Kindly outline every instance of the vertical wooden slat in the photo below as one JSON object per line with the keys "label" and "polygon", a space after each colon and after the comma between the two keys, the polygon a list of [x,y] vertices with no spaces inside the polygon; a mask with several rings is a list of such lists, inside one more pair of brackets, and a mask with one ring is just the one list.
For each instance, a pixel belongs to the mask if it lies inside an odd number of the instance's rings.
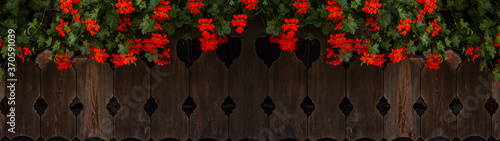
{"label": "vertical wooden slat", "polygon": [[318,140],[322,138],[331,138],[337,140],[342,140],[346,137],[345,126],[345,117],[342,112],[338,107],[345,95],[345,68],[341,65],[333,66],[326,63],[326,50],[327,46],[326,39],[321,39],[321,47],[319,59],[312,64],[308,71],[308,94],[315,105],[315,109],[308,119],[308,138],[311,140]]}
{"label": "vertical wooden slat", "polygon": [[155,140],[160,140],[166,138],[174,138],[180,140],[188,140],[188,124],[189,120],[182,110],[182,105],[189,94],[189,71],[182,61],[178,59],[175,45],[177,40],[171,40],[168,46],[171,48],[170,54],[171,54],[172,63],[164,66],[155,65],[152,70],[151,74],[152,78],[150,78],[152,82],[152,96],[158,105],[158,109],[154,113],[151,118],[151,138]]}
{"label": "vertical wooden slat", "polygon": [[301,103],[307,94],[306,86],[307,78],[307,69],[300,60],[296,58],[295,53],[292,52],[282,51],[280,56],[269,69],[269,96],[273,101],[277,107],[269,118],[269,126],[271,130],[269,137],[272,140],[278,140],[286,138],[292,138],[300,140],[305,140],[307,131],[307,118],[300,107]]}
{"label": "vertical wooden slat", "polygon": [[[0,114],[0,138],[4,138],[2,137],[6,136],[7,128],[5,127],[9,127],[6,122],[5,117],[1,111]],[[6,93],[8,93],[9,96],[10,94],[10,90],[8,91],[6,91],[6,81],[5,77],[8,77],[8,75],[5,75],[3,79],[1,80],[0,85],[0,100],[1,102],[4,98]],[[1,65],[0,65],[1,68],[3,66]]]}
{"label": "vertical wooden slat", "polygon": [[456,95],[456,69],[459,63],[455,61],[459,56],[453,53],[447,53],[452,55],[452,60],[445,61],[440,64],[438,70],[431,70],[427,67],[424,67],[421,71],[421,96],[427,105],[427,109],[421,117],[421,137],[426,140],[436,137],[444,137],[450,139],[456,138],[457,129],[456,131],[456,116],[452,112],[449,106],[453,99]]}
{"label": "vertical wooden slat", "polygon": [[228,94],[227,90],[228,74],[228,69],[223,63],[223,62],[217,59],[215,51],[209,51],[202,54],[199,60],[195,62],[190,71],[191,96],[196,104],[197,107],[190,117],[190,123],[191,139],[196,140],[208,138],[219,140],[226,140],[228,137],[228,118],[221,109],[221,106]]}
{"label": "vertical wooden slat", "polygon": [[[16,115],[15,120],[15,134],[7,131],[10,125],[5,125],[4,131],[6,131],[6,136],[10,139],[20,136],[26,136],[31,138],[36,139],[40,137],[40,117],[37,112],[34,108],[34,104],[35,104],[40,95],[40,70],[35,63],[31,61],[22,63],[19,61],[16,63],[18,64],[16,72],[15,72],[17,80],[16,84],[16,94],[15,96],[16,100],[15,111]],[[5,90],[8,99],[10,90],[6,89]],[[8,122],[10,118],[5,118],[6,122]],[[6,85],[10,85],[7,82]]]}
{"label": "vertical wooden slat", "polygon": [[78,138],[82,140],[87,138],[96,137],[106,140],[110,140],[113,136],[113,118],[107,110],[106,105],[113,95],[113,71],[108,63],[99,63],[86,57],[79,57],[74,59],[73,60],[77,73],[77,95],[83,105],[83,109],[77,117],[77,126]]}
{"label": "vertical wooden slat", "polygon": [[470,136],[479,136],[487,139],[491,136],[492,130],[492,120],[490,115],[484,105],[487,101],[487,100],[491,95],[491,81],[488,81],[488,76],[491,75],[491,71],[487,67],[481,72],[479,68],[479,63],[465,62],[460,65],[457,71],[457,94],[458,98],[462,101],[463,107],[461,111],[457,117],[457,126],[458,131],[457,134],[459,139],[464,139]]}
{"label": "vertical wooden slat", "polygon": [[[492,133],[492,137],[498,140],[500,139],[500,111],[498,108],[492,116],[492,129],[493,129]],[[496,79],[491,78],[486,80],[490,82],[491,82],[492,93],[492,97],[496,102],[496,103],[500,104],[500,87],[496,85],[500,84],[494,80]]]}
{"label": "vertical wooden slat", "polygon": [[347,96],[350,100],[353,105],[353,109],[351,113],[347,116],[347,136],[349,140],[354,140],[362,138],[369,138],[373,139],[378,140],[382,139],[383,133],[383,117],[376,108],[377,104],[383,95],[383,73],[382,69],[378,67],[364,64],[364,66],[361,66],[361,61],[357,60],[352,62],[347,70]]}
{"label": "vertical wooden slat", "polygon": [[41,117],[41,134],[42,138],[47,139],[55,137],[62,137],[71,140],[76,137],[76,118],[70,109],[70,105],[72,101],[76,96],[76,72],[74,68],[70,67],[65,70],[59,70],[57,63],[50,61],[52,62],[47,63],[46,67],[41,68],[41,97],[44,99],[48,106],[45,112]]}
{"label": "vertical wooden slat", "polygon": [[114,136],[116,140],[121,140],[127,138],[134,138],[142,140],[148,140],[150,135],[150,119],[145,110],[144,109],[144,105],[150,96],[150,88],[149,77],[150,79],[149,69],[143,61],[137,59],[136,65],[130,64],[132,65],[121,66],[114,70],[114,84],[113,89],[114,96],[117,100],[120,105],[120,108],[114,117]]}
{"label": "vertical wooden slat", "polygon": [[236,36],[240,36],[242,49],[241,54],[229,68],[229,75],[228,92],[236,106],[229,118],[229,138],[232,140],[240,140],[246,138],[250,138],[258,140],[265,140],[268,136],[269,132],[268,125],[268,118],[261,107],[261,105],[268,93],[268,88],[267,67],[257,56],[255,48],[256,40],[260,35],[265,37],[265,33],[258,29],[264,27],[260,20],[251,20],[248,24],[254,26],[249,26],[245,31],[252,31],[252,33],[245,33]]}
{"label": "vertical wooden slat", "polygon": [[401,61],[398,63],[389,63],[384,71],[384,95],[391,107],[384,119],[384,137],[388,140],[392,140],[399,137],[406,137],[415,140],[420,137],[420,118],[413,108],[414,103],[416,102],[420,95],[420,69],[422,68],[425,61],[422,57],[406,57],[406,59]]}

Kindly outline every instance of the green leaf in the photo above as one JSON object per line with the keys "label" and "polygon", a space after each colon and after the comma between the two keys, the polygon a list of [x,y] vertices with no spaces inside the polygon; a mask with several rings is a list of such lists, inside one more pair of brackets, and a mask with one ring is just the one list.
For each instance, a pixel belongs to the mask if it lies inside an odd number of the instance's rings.
{"label": "green leaf", "polygon": [[52,51],[56,51],[60,49],[60,43],[57,39],[52,47]]}
{"label": "green leaf", "polygon": [[154,10],[155,7],[159,4],[160,0],[151,0],[149,4],[148,10],[149,9],[150,10]]}
{"label": "green leaf", "polygon": [[84,41],[82,46],[80,46],[80,49],[79,49],[82,54],[83,55],[89,53],[90,53],[90,43],[86,40]]}
{"label": "green leaf", "polygon": [[219,8],[217,4],[212,4],[212,7],[206,11],[209,13],[213,16],[217,15],[219,12]]}
{"label": "green leaf", "polygon": [[73,35],[75,34],[70,33],[68,37],[68,44],[69,46],[73,46],[74,45],[77,38]]}
{"label": "green leaf", "polygon": [[350,14],[347,19],[344,20],[343,25],[344,28],[342,29],[346,32],[348,32],[353,35],[355,34],[356,29],[358,29],[358,27],[355,21]]}
{"label": "green leaf", "polygon": [[311,41],[317,38],[315,36],[313,33],[309,32],[304,32],[304,35],[303,36],[305,40],[310,40]]}
{"label": "green leaf", "polygon": [[141,28],[142,34],[146,34],[151,32],[154,31],[154,20],[148,17],[151,17],[147,15],[146,15],[144,19],[143,17],[143,19],[140,25],[139,25]]}
{"label": "green leaf", "polygon": [[450,39],[449,41],[449,37],[445,37],[445,44],[447,47],[451,47],[452,42],[453,43]]}
{"label": "green leaf", "polygon": [[410,54],[415,54],[416,50],[417,52],[417,48],[414,44],[414,41],[412,40],[410,40],[407,44],[407,53]]}
{"label": "green leaf", "polygon": [[231,22],[223,20],[219,22],[220,26],[216,26],[216,29],[215,29],[217,32],[219,36],[226,35],[224,34],[229,34],[231,32],[230,23]]}
{"label": "green leaf", "polygon": [[374,44],[371,46],[369,46],[368,51],[369,53],[378,54],[380,52],[378,48],[379,48],[379,44]]}
{"label": "green leaf", "polygon": [[486,63],[488,62],[485,61],[481,61],[480,64],[480,69],[479,67],[480,71],[483,71],[484,69],[487,65]]}
{"label": "green leaf", "polygon": [[437,41],[437,49],[444,52],[445,48],[445,47],[442,42],[443,41]]}
{"label": "green leaf", "polygon": [[278,36],[281,29],[278,25],[278,28],[276,27],[277,25],[275,20],[270,20],[272,21],[267,21],[266,33],[269,34],[271,34],[275,36]]}
{"label": "green leaf", "polygon": [[49,37],[48,40],[45,41],[46,46],[44,47],[48,47],[51,46],[52,42],[52,37]]}
{"label": "green leaf", "polygon": [[424,46],[428,46],[430,41],[430,38],[429,38],[427,33],[423,34],[420,38],[420,40]]}
{"label": "green leaf", "polygon": [[104,21],[105,19],[105,22],[109,27],[114,28],[115,28],[118,22],[118,17],[116,15],[109,13],[108,12],[105,16]]}
{"label": "green leaf", "polygon": [[344,9],[348,9],[348,4],[347,0],[337,0],[338,4]]}
{"label": "green leaf", "polygon": [[284,4],[282,3],[280,3],[278,7],[280,8],[278,8],[278,12],[281,16],[285,16],[290,10],[286,8]]}
{"label": "green leaf", "polygon": [[191,31],[185,31],[187,32],[183,33],[181,37],[182,39],[187,41],[188,40],[192,40],[193,38],[193,32]]}
{"label": "green leaf", "polygon": [[175,29],[176,29],[175,25],[171,23],[170,23],[166,24],[166,26],[165,30],[166,30],[168,35],[173,35],[175,33]]}
{"label": "green leaf", "polygon": [[38,45],[37,43],[38,47],[39,48],[45,47],[44,46],[45,40],[43,36],[39,36],[37,41]]}
{"label": "green leaf", "polygon": [[127,43],[125,47],[123,44],[118,44],[118,49],[117,53],[120,54],[124,54],[129,52],[128,46],[129,46]]}
{"label": "green leaf", "polygon": [[147,52],[146,51],[145,56],[148,60],[150,62],[157,61],[159,57],[158,58],[158,54],[149,52]]}
{"label": "green leaf", "polygon": [[458,35],[453,35],[452,40],[454,48],[455,47],[459,47],[460,42],[459,37]]}
{"label": "green leaf", "polygon": [[105,48],[106,46],[107,50],[111,50],[116,47],[116,43],[112,41],[108,40],[106,44],[105,43]]}
{"label": "green leaf", "polygon": [[381,42],[381,47],[382,47],[387,51],[389,51],[392,46],[392,43],[391,45],[390,40],[386,40]]}
{"label": "green leaf", "polygon": [[392,20],[392,16],[391,13],[383,9],[381,9],[379,15],[380,15],[379,20],[380,23],[385,30],[389,24],[390,24]]}
{"label": "green leaf", "polygon": [[348,52],[346,53],[340,53],[339,56],[339,60],[346,62],[350,61],[349,60],[352,56],[352,52]]}
{"label": "green leaf", "polygon": [[481,23],[479,27],[481,30],[485,31],[489,29],[494,23],[490,20],[488,19],[484,19]]}
{"label": "green leaf", "polygon": [[387,36],[392,37],[393,41],[394,40],[401,37],[401,33],[396,30],[398,29],[394,28],[389,28],[389,31],[387,32]]}

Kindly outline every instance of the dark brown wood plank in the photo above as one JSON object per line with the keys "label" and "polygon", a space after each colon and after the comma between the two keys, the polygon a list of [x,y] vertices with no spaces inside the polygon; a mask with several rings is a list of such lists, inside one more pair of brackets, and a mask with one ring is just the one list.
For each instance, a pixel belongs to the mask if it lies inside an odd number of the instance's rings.
{"label": "dark brown wood plank", "polygon": [[[10,126],[6,124],[5,115],[4,116],[2,112],[0,112],[0,134],[0,138],[2,138],[6,135],[7,129],[6,127]],[[6,90],[6,85],[5,87],[6,81],[6,77],[9,77],[7,73],[9,71],[4,70],[6,75],[4,77],[0,82],[0,100],[1,102],[4,98],[7,91]],[[9,95],[10,95],[10,90],[8,91]],[[2,67],[1,63],[0,66],[1,67]]]}
{"label": "dark brown wood plank", "polygon": [[456,117],[451,111],[449,106],[453,99],[456,95],[456,69],[461,61],[453,61],[459,59],[459,56],[455,53],[446,53],[452,56],[452,60],[445,61],[440,64],[438,70],[431,70],[427,67],[424,67],[421,71],[421,96],[427,105],[427,108],[421,118],[421,137],[426,140],[436,137],[444,137],[450,139],[455,138],[457,133],[456,126]]}
{"label": "dark brown wood plank", "polygon": [[73,59],[73,60],[77,73],[77,95],[81,103],[84,105],[82,110],[77,117],[77,135],[79,139],[84,139],[93,137],[97,137],[106,140],[110,140],[113,136],[114,125],[112,115],[108,111],[106,107],[108,102],[113,96],[113,71],[109,63],[100,63],[86,57],[80,57]]}
{"label": "dark brown wood plank", "polygon": [[228,92],[236,106],[229,118],[229,138],[232,140],[240,140],[246,138],[250,138],[258,140],[265,140],[268,136],[268,118],[261,107],[261,105],[268,93],[268,70],[265,64],[257,56],[255,48],[255,40],[260,36],[265,36],[265,32],[257,32],[259,28],[263,28],[262,22],[259,20],[253,20],[248,23],[254,26],[248,26],[247,31],[252,31],[252,34],[244,33],[236,36],[241,38],[242,51],[240,55],[229,68],[229,75]]}
{"label": "dark brown wood plank", "polygon": [[208,138],[219,140],[226,140],[228,137],[228,118],[221,109],[221,106],[228,94],[228,83],[228,70],[222,61],[218,60],[215,51],[203,52],[200,58],[194,64],[191,68],[190,73],[191,96],[196,104],[196,108],[190,117],[190,134],[192,140],[196,140]]}
{"label": "dark brown wood plank", "polygon": [[378,140],[382,139],[383,135],[383,117],[376,108],[377,104],[383,95],[383,73],[382,69],[378,67],[364,64],[363,66],[360,65],[361,61],[357,60],[352,62],[347,70],[347,97],[353,105],[353,109],[351,113],[347,116],[347,138],[350,140],[356,140],[362,138],[369,138],[373,139]]}
{"label": "dark brown wood plank", "polygon": [[346,118],[342,112],[338,107],[345,95],[345,72],[345,68],[341,65],[333,66],[326,63],[326,49],[329,45],[326,41],[326,39],[320,39],[321,50],[318,60],[314,62],[308,71],[308,94],[312,101],[315,105],[315,109],[308,119],[308,138],[311,140],[318,140],[324,138],[329,138],[337,140],[342,140],[346,137],[345,126],[346,128],[345,122]]}
{"label": "dark brown wood plank", "polygon": [[65,70],[61,70],[57,69],[58,65],[52,61],[48,63],[47,62],[46,67],[41,68],[41,97],[44,99],[48,106],[45,112],[41,117],[41,137],[45,139],[49,139],[55,137],[62,137],[71,140],[76,138],[76,118],[70,109],[70,106],[73,100],[76,96],[76,70],[72,67],[68,68]]}
{"label": "dark brown wood plank", "polygon": [[150,68],[146,66],[146,63],[141,60],[138,60],[134,63],[137,65],[130,64],[132,65],[121,66],[114,70],[114,83],[113,89],[114,96],[117,100],[120,105],[120,108],[114,117],[114,139],[121,140],[127,138],[134,138],[142,140],[146,140],[149,139],[150,133],[150,119],[145,110],[144,109],[144,105],[150,96],[150,86],[147,79],[151,76],[148,72]]}
{"label": "dark brown wood plank", "polygon": [[296,57],[294,52],[282,51],[280,56],[269,69],[269,96],[275,104],[276,108],[269,118],[269,128],[270,126],[269,136],[270,140],[280,140],[286,138],[292,138],[300,140],[305,140],[307,131],[307,118],[300,107],[300,105],[306,96],[307,92],[306,84],[307,80],[307,69],[300,60]]}
{"label": "dark brown wood plank", "polygon": [[[492,133],[492,137],[498,140],[499,138],[500,140],[500,111],[498,108],[492,116],[492,129],[493,129]],[[500,84],[494,80],[492,76],[490,76],[491,78],[486,80],[492,83],[491,85],[492,91],[491,95],[496,102],[500,104],[500,87],[496,85]]]}
{"label": "dark brown wood plank", "polygon": [[384,95],[391,107],[384,119],[384,135],[385,139],[390,140],[400,137],[406,137],[415,140],[420,137],[420,118],[413,108],[414,103],[416,102],[420,95],[420,70],[425,62],[425,60],[421,57],[408,57],[407,55],[406,59],[397,63],[388,63],[386,68],[384,70]]}
{"label": "dark brown wood plank", "polygon": [[484,106],[488,99],[491,95],[491,81],[487,81],[490,74],[491,76],[491,71],[487,67],[481,72],[479,68],[479,63],[465,62],[460,65],[457,71],[457,94],[458,98],[462,101],[463,107],[457,117],[457,126],[458,131],[457,134],[458,138],[462,140],[470,136],[478,136],[487,139],[492,135],[492,120],[490,115],[487,110]]}
{"label": "dark brown wood plank", "polygon": [[152,96],[158,105],[158,109],[154,113],[151,118],[151,138],[155,140],[160,140],[166,138],[174,138],[180,140],[187,140],[189,131],[188,130],[189,120],[182,110],[182,105],[189,94],[189,71],[182,61],[177,58],[176,47],[175,47],[177,40],[171,40],[168,46],[171,48],[170,54],[171,54],[172,63],[164,66],[155,65],[152,69],[151,75],[152,87]]}

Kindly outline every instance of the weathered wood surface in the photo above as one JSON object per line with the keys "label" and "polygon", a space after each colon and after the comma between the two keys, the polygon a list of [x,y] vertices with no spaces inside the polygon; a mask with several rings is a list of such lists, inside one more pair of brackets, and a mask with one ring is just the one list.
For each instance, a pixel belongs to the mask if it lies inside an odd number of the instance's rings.
{"label": "weathered wood surface", "polygon": [[[492,137],[498,140],[500,140],[500,108],[495,111],[495,112],[492,116]],[[500,87],[496,85],[500,84],[494,80],[492,76],[490,77],[492,78],[486,80],[489,82],[491,82],[492,94],[491,92],[492,97],[496,102],[496,103],[500,104]]]}
{"label": "weathered wood surface", "polygon": [[182,61],[177,58],[176,47],[172,47],[177,44],[177,40],[170,40],[172,42],[167,45],[170,46],[171,64],[162,66],[156,65],[151,69],[151,88],[152,92],[151,95],[155,100],[159,107],[151,117],[151,138],[155,140],[159,140],[167,138],[174,138],[180,140],[187,140],[189,131],[189,120],[181,108],[184,101],[189,95],[189,71]]}
{"label": "weathered wood surface", "polygon": [[314,62],[308,71],[308,94],[312,101],[315,105],[315,109],[308,119],[308,138],[311,140],[318,140],[324,138],[331,138],[337,140],[343,140],[346,136],[345,128],[346,126],[346,117],[338,107],[342,101],[346,94],[345,88],[346,70],[342,65],[333,66],[325,63],[326,61],[326,49],[328,45],[325,39],[321,39],[320,45],[321,45],[320,55],[317,61]]}
{"label": "weathered wood surface", "polygon": [[86,57],[78,57],[72,60],[77,71],[77,97],[84,106],[77,118],[77,135],[79,139],[84,139],[93,137],[97,137],[106,140],[111,140],[113,137],[114,124],[112,115],[108,111],[106,107],[109,101],[113,96],[113,71],[109,63],[101,63]]}
{"label": "weathered wood surface", "polygon": [[415,140],[420,137],[420,118],[413,108],[414,103],[416,102],[420,95],[420,70],[425,62],[425,60],[421,57],[410,57],[406,56],[406,59],[401,61],[398,63],[388,63],[386,68],[384,70],[384,95],[391,107],[384,119],[384,138],[391,140],[401,137],[406,137]]}
{"label": "weathered wood surface", "polygon": [[[232,140],[241,140],[245,138],[249,138],[257,140],[264,140],[268,137],[269,131],[268,118],[261,106],[261,105],[268,93],[268,70],[264,62],[259,59],[256,53],[256,43],[255,39],[261,36],[265,36],[265,32],[260,32],[257,34],[246,34],[236,35],[240,37],[242,49],[241,54],[229,68],[228,72],[229,74],[228,92],[236,106],[229,118],[229,138]],[[263,27],[260,20],[249,21],[249,23],[255,26],[248,27],[247,31],[259,31],[255,29]]]}
{"label": "weathered wood surface", "polygon": [[[34,105],[40,96],[40,70],[34,62],[32,61],[22,63],[18,60],[17,64],[18,64],[16,72],[15,72],[17,80],[16,84],[16,106],[15,104],[16,119],[15,117],[16,125],[15,134],[8,132],[5,133],[8,138],[12,139],[19,136],[26,136],[31,138],[36,139],[40,137],[40,116],[36,113],[38,112],[34,109]],[[11,126],[4,124],[5,126],[4,132]],[[6,95],[7,97],[9,90],[5,89]],[[10,119],[6,118],[6,122]]]}
{"label": "weathered wood surface", "polygon": [[383,96],[383,72],[381,68],[374,66],[368,65],[370,66],[365,65],[361,66],[361,61],[357,60],[352,62],[347,70],[347,97],[353,105],[353,109],[351,113],[347,117],[347,138],[350,140],[356,140],[362,138],[371,138],[377,140],[382,139],[383,135],[383,117],[376,108],[376,106],[379,101]]}
{"label": "weathered wood surface", "polygon": [[300,106],[307,94],[306,84],[307,80],[307,69],[300,60],[296,58],[295,53],[284,51],[282,51],[280,56],[269,69],[269,96],[275,104],[276,108],[269,118],[269,125],[270,131],[269,136],[270,140],[279,140],[287,138],[292,138],[300,140],[305,140],[307,136],[307,117],[303,112]]}
{"label": "weathered wood surface", "polygon": [[470,136],[478,136],[487,139],[492,135],[492,120],[490,115],[487,110],[484,106],[488,99],[491,95],[491,84],[488,80],[489,75],[491,75],[491,71],[487,67],[481,72],[479,68],[479,63],[465,62],[460,65],[457,71],[457,97],[461,100],[463,104],[463,108],[457,117],[457,126],[458,131],[457,134],[459,139],[464,139]]}
{"label": "weathered wood surface", "polygon": [[224,113],[221,107],[225,99],[228,95],[228,70],[222,61],[218,60],[215,51],[209,51],[202,54],[199,60],[197,60],[191,68],[190,73],[190,87],[191,96],[196,104],[196,108],[190,117],[190,135],[192,140],[196,140],[208,138],[219,140],[226,140],[228,137],[228,118]]}
{"label": "weathered wood surface", "polygon": [[437,70],[431,70],[427,67],[424,67],[421,71],[421,96],[427,105],[427,109],[421,117],[421,137],[426,140],[436,137],[444,137],[450,139],[456,138],[457,133],[456,124],[456,117],[451,111],[449,106],[452,101],[456,96],[457,85],[456,80],[456,71],[458,64],[462,61],[453,61],[459,59],[459,56],[453,53],[447,53],[452,56],[452,60],[442,62],[439,66],[440,68]]}
{"label": "weathered wood surface", "polygon": [[55,137],[62,137],[70,140],[76,138],[76,117],[71,110],[70,106],[73,100],[76,96],[76,70],[72,67],[70,67],[65,70],[60,70],[56,67],[59,65],[54,62],[48,62],[45,67],[41,68],[41,97],[44,99],[48,106],[45,112],[41,117],[41,126],[44,128],[41,132],[41,137],[45,139],[49,139]]}
{"label": "weathered wood surface", "polygon": [[144,105],[150,96],[150,84],[147,78],[150,77],[150,68],[141,60],[136,60],[136,66],[132,65],[121,66],[114,70],[114,83],[113,89],[114,96],[117,100],[120,105],[120,108],[114,117],[114,138],[117,140],[121,140],[127,138],[134,138],[142,140],[148,140],[150,135],[150,119],[145,110],[144,109]]}

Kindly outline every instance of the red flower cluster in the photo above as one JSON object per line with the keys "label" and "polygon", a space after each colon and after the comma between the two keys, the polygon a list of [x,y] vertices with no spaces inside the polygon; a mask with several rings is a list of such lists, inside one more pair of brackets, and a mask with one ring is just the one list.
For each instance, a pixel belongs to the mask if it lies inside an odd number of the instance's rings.
{"label": "red flower cluster", "polygon": [[3,40],[0,36],[0,47],[3,47]]}
{"label": "red flower cluster", "polygon": [[412,21],[411,19],[407,19],[403,21],[404,20],[400,19],[401,24],[397,26],[397,28],[399,31],[403,31],[400,33],[405,36],[410,29],[411,29],[411,25],[409,24],[413,23],[411,22],[416,23],[416,21]]}
{"label": "red flower cluster", "polygon": [[[367,26],[370,28],[367,30],[371,31],[376,32],[374,31],[380,30],[380,27],[378,26],[379,22],[378,18],[377,19],[376,18],[374,22],[373,17],[374,16],[369,16],[367,19],[366,27]],[[377,16],[378,17],[378,14]]]}
{"label": "red flower cluster", "polygon": [[168,14],[167,13],[172,9],[171,6],[167,6],[171,3],[169,0],[165,1],[166,0],[161,0],[159,4],[159,5],[156,6],[154,10],[154,15],[153,13],[152,18],[158,21],[161,21],[167,19],[167,20],[170,19]]}
{"label": "red flower cluster", "polygon": [[296,41],[299,39],[295,38],[294,39],[295,33],[295,31],[297,31],[299,27],[297,24],[299,22],[297,19],[292,18],[288,19],[284,19],[286,24],[282,25],[283,32],[282,30],[279,35],[275,37],[271,37],[270,40],[271,43],[278,43],[280,44],[279,48],[286,51],[290,51],[290,52],[296,49]]}
{"label": "red flower cluster", "polygon": [[400,48],[398,49],[391,49],[392,53],[388,55],[388,56],[393,63],[397,63],[405,59],[404,53],[405,55],[406,53],[406,49],[408,48]]}
{"label": "red flower cluster", "polygon": [[93,54],[92,59],[100,63],[104,63],[104,61],[106,61],[109,56],[105,51],[107,50],[103,49],[91,48],[93,47],[90,48],[91,54]]}
{"label": "red flower cluster", "polygon": [[329,14],[327,18],[325,19],[329,20],[333,20],[337,21],[341,20],[346,17],[345,16],[342,11],[343,11],[342,7],[339,6],[336,0],[329,0],[325,2],[329,5],[327,6],[326,6],[325,10],[328,11]]}
{"label": "red flower cluster", "polygon": [[471,48],[468,48],[466,52],[467,52],[467,55],[469,55],[473,57],[472,61],[475,62],[475,59],[479,57],[479,54],[478,56],[477,52],[479,48],[477,47],[476,46],[475,51],[473,47],[469,47]]}
{"label": "red flower cluster", "polygon": [[164,50],[162,54],[158,54],[159,59],[155,61],[154,62],[161,66],[168,64],[172,63],[171,62],[170,60],[168,61],[161,60],[161,58],[166,57],[166,58],[170,58],[171,57],[169,53],[170,51],[169,47],[168,49]]}
{"label": "red flower cluster", "polygon": [[128,40],[127,42],[129,45],[129,53],[138,54],[139,54],[140,51],[144,51],[152,53],[154,53],[160,48],[164,48],[169,42],[169,40],[165,38],[168,36],[165,34],[155,33],[151,33],[152,37],[149,39],[142,39]]}
{"label": "red flower cluster", "polygon": [[248,10],[254,10],[256,9],[256,5],[258,2],[258,0],[242,0],[242,1],[246,6],[244,7]]}
{"label": "red flower cluster", "polygon": [[335,54],[333,50],[331,49],[327,49],[328,55],[327,53],[327,58],[332,58],[333,56],[334,60],[330,61],[326,61],[326,63],[334,66],[341,64],[343,61],[338,59],[338,56],[341,54]]}
{"label": "red flower cluster", "polygon": [[362,63],[367,63],[371,65],[377,66],[381,68],[383,68],[383,63],[388,59],[384,59],[385,54],[374,54],[366,52],[365,52],[361,58],[359,59],[364,62]]}
{"label": "red flower cluster", "polygon": [[188,0],[189,2],[187,6],[190,10],[191,15],[192,14],[196,14],[200,13],[200,9],[204,6],[204,3],[199,0]]}
{"label": "red flower cluster", "polygon": [[132,52],[130,52],[128,53],[119,55],[117,54],[112,53],[114,54],[112,54],[113,58],[113,59],[110,60],[115,64],[114,67],[117,68],[119,66],[128,65],[130,63],[134,63],[137,59]]}
{"label": "red flower cluster", "polygon": [[347,39],[343,36],[345,36],[345,33],[338,33],[334,36],[333,34],[330,35],[330,39],[328,41],[329,44],[332,45],[332,48],[339,48],[339,52],[341,53],[352,52],[350,51],[355,51],[359,54],[363,54],[363,53],[367,52],[368,47],[367,44],[368,44],[372,41],[368,40],[354,39],[356,40],[351,39]]}
{"label": "red flower cluster", "polygon": [[60,19],[60,24],[56,26],[56,30],[60,31],[59,32],[59,35],[63,37],[65,37],[65,33],[62,31],[66,31],[64,32],[68,33],[70,33],[68,32],[72,30],[68,28],[68,31],[65,27],[64,29],[64,25],[68,25],[68,22],[64,22],[63,19]]}
{"label": "red flower cluster", "polygon": [[19,58],[21,58],[23,63],[24,63],[24,56],[26,56],[30,54],[31,52],[29,48],[25,47],[21,48],[20,46],[18,49],[20,52],[18,55]]}
{"label": "red flower cluster", "polygon": [[78,4],[76,3],[80,2],[80,0],[60,0],[61,4],[60,7],[65,13],[66,15],[69,11],[72,15],[77,13],[78,11],[78,10],[73,8],[74,4]]}
{"label": "red flower cluster", "polygon": [[118,25],[117,30],[124,31],[128,31],[127,27],[128,26],[126,25],[131,26],[130,19],[129,17],[125,16],[124,16],[123,20],[119,18],[121,17],[118,15],[118,23],[119,27]]}
{"label": "red flower cluster", "polygon": [[380,3],[379,4],[379,0],[366,0],[365,3],[365,7],[361,9],[366,13],[371,14],[377,14],[379,12],[379,8],[383,5]]}
{"label": "red flower cluster", "polygon": [[131,13],[136,10],[132,7],[132,1],[128,0],[119,0],[117,1],[119,2],[114,5],[118,8],[118,13],[121,14],[127,14]]}
{"label": "red flower cluster", "polygon": [[239,27],[236,30],[236,32],[241,34],[244,30],[243,26],[244,27],[246,27],[246,23],[247,15],[241,14],[237,15],[233,15],[234,19],[231,23],[233,27]]}
{"label": "red flower cluster", "polygon": [[[497,35],[495,39],[494,40],[494,46],[498,48],[500,48],[500,44],[498,43],[497,38],[500,38],[500,33],[497,33]],[[1,44],[1,43],[0,42],[0,44]],[[0,45],[0,47],[1,47],[1,46]]]}
{"label": "red flower cluster", "polygon": [[429,69],[434,70],[438,70],[439,68],[439,66],[438,66],[441,62],[441,55],[439,54],[434,54],[436,55],[430,54],[428,55],[431,57],[426,60],[427,64],[425,64],[425,67],[429,67]]}
{"label": "red flower cluster", "polygon": [[441,29],[440,25],[436,24],[437,20],[438,19],[434,19],[434,20],[433,22],[429,22],[429,26],[433,25],[432,26],[432,28],[430,30],[428,29],[425,30],[429,33],[433,32],[432,35],[432,37],[436,37],[434,36],[438,35],[438,31]]}
{"label": "red flower cluster", "polygon": [[56,57],[56,61],[55,61],[58,66],[57,68],[60,70],[64,70],[62,69],[66,70],[68,67],[72,67],[72,65],[70,63],[70,59],[68,59],[68,55],[67,53],[63,55],[61,54],[57,54]]}
{"label": "red flower cluster", "polygon": [[293,4],[293,5],[297,10],[298,8],[297,13],[302,14],[306,14],[307,9],[310,7],[309,0],[298,0],[294,3]]}
{"label": "red flower cluster", "polygon": [[[222,37],[217,34],[217,32],[213,32],[213,30],[215,27],[212,23],[213,19],[208,19],[204,18],[198,20],[199,24],[198,27],[200,32],[201,30],[202,32],[202,38],[199,39],[202,44],[201,45],[201,49],[206,52],[206,51],[210,51],[214,50],[218,48],[217,44],[221,43],[225,43],[227,42],[227,38],[226,37]],[[214,33],[209,33],[209,31],[211,31]]]}
{"label": "red flower cluster", "polygon": [[337,25],[336,23],[335,30],[342,30],[342,23],[340,21]]}
{"label": "red flower cluster", "polygon": [[[96,24],[97,20],[97,19],[92,20],[88,19],[86,19],[85,22],[87,24],[86,27],[87,31],[89,31],[92,36],[97,33],[94,32],[97,31],[100,29],[100,26]],[[96,31],[91,31],[94,30]]]}
{"label": "red flower cluster", "polygon": [[424,4],[424,9],[419,10],[419,13],[424,15],[428,12],[430,14],[434,13],[433,12],[437,7],[436,2],[438,1],[436,0],[417,0],[418,3],[423,4]]}

